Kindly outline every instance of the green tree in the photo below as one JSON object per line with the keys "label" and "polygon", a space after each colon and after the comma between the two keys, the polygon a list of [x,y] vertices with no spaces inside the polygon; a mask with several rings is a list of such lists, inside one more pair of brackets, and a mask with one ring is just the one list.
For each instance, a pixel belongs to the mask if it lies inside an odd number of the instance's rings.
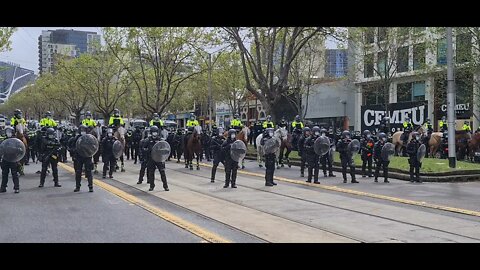
{"label": "green tree", "polygon": [[0,52],[2,52],[7,51],[11,49],[11,43],[10,39],[13,34],[16,30],[16,28],[14,27],[0,27]]}

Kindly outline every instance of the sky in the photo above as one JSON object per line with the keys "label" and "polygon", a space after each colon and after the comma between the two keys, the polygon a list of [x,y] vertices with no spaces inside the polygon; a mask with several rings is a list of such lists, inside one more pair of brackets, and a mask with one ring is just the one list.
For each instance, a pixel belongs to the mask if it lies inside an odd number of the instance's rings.
{"label": "sky", "polygon": [[23,68],[33,70],[38,75],[38,63],[39,59],[38,54],[38,38],[41,34],[42,30],[69,29],[97,32],[97,33],[101,34],[101,27],[19,27],[13,35],[11,39],[12,43],[11,46],[12,50],[8,52],[4,52],[0,53],[0,61],[11,62],[18,64]]}
{"label": "sky", "polygon": [[[97,32],[98,34],[102,34],[101,27],[19,27],[10,40],[12,41],[11,51],[0,53],[0,61],[11,62],[18,64],[23,68],[33,70],[37,75],[39,71],[38,66],[38,38],[41,34],[42,30],[69,29]],[[336,48],[335,42],[327,39],[326,45],[327,49]]]}

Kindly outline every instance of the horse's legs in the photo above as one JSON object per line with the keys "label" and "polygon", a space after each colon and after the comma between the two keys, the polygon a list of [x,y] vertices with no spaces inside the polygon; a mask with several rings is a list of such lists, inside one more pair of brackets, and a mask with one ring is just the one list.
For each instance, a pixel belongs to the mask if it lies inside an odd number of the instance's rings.
{"label": "horse's legs", "polygon": [[244,167],[245,162],[244,164],[245,159],[242,159],[241,163],[242,165],[242,169],[245,169],[245,165]]}
{"label": "horse's legs", "polygon": [[197,158],[196,156],[197,164],[197,170],[200,170],[199,163],[199,159],[201,155],[201,151],[200,153],[197,153]]}
{"label": "horse's legs", "polygon": [[289,159],[289,155],[291,152],[292,151],[290,147],[289,149],[287,146],[287,150],[285,155],[288,167],[291,168],[290,160]]}
{"label": "horse's legs", "polygon": [[123,153],[121,157],[120,156],[121,166],[121,172],[125,172],[124,163]]}
{"label": "horse's legs", "polygon": [[278,158],[278,163],[282,166],[280,167],[284,167],[283,160],[284,151],[284,147],[280,146],[280,150]]}

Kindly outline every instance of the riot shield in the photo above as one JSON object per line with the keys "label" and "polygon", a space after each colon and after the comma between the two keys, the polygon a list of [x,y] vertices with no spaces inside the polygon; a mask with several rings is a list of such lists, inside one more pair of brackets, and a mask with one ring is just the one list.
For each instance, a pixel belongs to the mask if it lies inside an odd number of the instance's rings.
{"label": "riot shield", "polygon": [[358,139],[353,139],[350,143],[349,142],[348,149],[352,156],[353,156],[353,155],[358,153],[360,149],[360,143]]}
{"label": "riot shield", "polygon": [[317,138],[314,143],[314,150],[317,155],[322,156],[326,154],[330,149],[330,141],[328,137],[324,136],[321,136]]}
{"label": "riot shield", "polygon": [[276,137],[273,137],[266,140],[263,147],[264,151],[265,154],[269,154],[276,153],[278,150],[280,146],[280,142],[279,141]]}
{"label": "riot shield", "polygon": [[230,155],[232,159],[233,160],[237,162],[238,162],[243,159],[246,155],[246,150],[247,152],[246,146],[244,142],[240,140],[237,140],[231,145],[230,150]]}
{"label": "riot shield", "polygon": [[381,156],[382,160],[386,161],[390,161],[391,158],[395,152],[395,148],[394,144],[387,142],[387,144],[386,142],[382,148],[381,152]]}
{"label": "riot shield", "polygon": [[17,162],[21,160],[24,156],[26,152],[25,146],[23,142],[20,140],[16,138],[9,138],[5,140],[0,144],[0,154],[3,160],[10,162]]}
{"label": "riot shield", "polygon": [[422,162],[422,161],[426,154],[426,148],[425,144],[421,144],[417,151],[417,158],[418,162]]}
{"label": "riot shield", "polygon": [[124,147],[122,143],[118,140],[116,140],[113,144],[112,149],[113,155],[116,159],[117,158],[121,157],[124,151]]}
{"label": "riot shield", "polygon": [[79,137],[76,143],[76,151],[80,156],[85,157],[91,157],[98,151],[99,147],[99,143],[96,137],[90,134],[86,134]]}
{"label": "riot shield", "polygon": [[156,162],[165,162],[168,158],[170,156],[171,148],[169,143],[165,141],[159,141],[152,147],[151,154],[151,158]]}

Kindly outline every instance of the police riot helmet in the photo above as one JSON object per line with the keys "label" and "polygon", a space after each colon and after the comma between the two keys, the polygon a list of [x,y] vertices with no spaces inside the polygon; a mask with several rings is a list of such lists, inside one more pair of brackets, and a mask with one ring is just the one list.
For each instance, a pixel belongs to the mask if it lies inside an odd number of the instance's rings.
{"label": "police riot helmet", "polygon": [[154,113],[153,116],[153,118],[158,119],[159,117],[158,113]]}
{"label": "police riot helmet", "polygon": [[113,114],[116,118],[117,117],[120,115],[120,112],[116,107],[113,112]]}
{"label": "police riot helmet", "polygon": [[370,130],[364,130],[363,132],[363,136],[367,137],[371,136],[371,134]]}
{"label": "police riot helmet", "polygon": [[320,127],[316,126],[315,125],[312,129],[312,133],[316,136],[319,136],[321,131]]}
{"label": "police riot helmet", "polygon": [[87,133],[87,126],[86,126],[82,124],[82,125],[79,126],[78,131],[81,135],[83,135]]}
{"label": "police riot helmet", "polygon": [[378,135],[378,138],[383,141],[386,141],[387,137],[387,136],[384,132],[380,132]]}
{"label": "police riot helmet", "polygon": [[265,134],[271,137],[273,137],[274,132],[274,128],[268,128],[265,130]]}
{"label": "police riot helmet", "polygon": [[341,135],[343,139],[344,138],[350,138],[351,136],[351,134],[349,130],[344,130]]}
{"label": "police riot helmet", "polygon": [[300,121],[300,116],[298,115],[295,116],[295,121],[298,121],[296,122]]}
{"label": "police riot helmet", "polygon": [[231,138],[232,138],[232,135],[235,135],[236,137],[236,133],[237,133],[235,129],[229,129],[228,133],[228,137]]}
{"label": "police riot helmet", "polygon": [[45,114],[45,117],[51,117],[52,115],[53,114],[49,111],[48,110]]}
{"label": "police riot helmet", "polygon": [[224,132],[224,128],[222,127],[218,127],[217,130],[217,135],[222,135]]}
{"label": "police riot helmet", "polygon": [[159,134],[159,128],[156,126],[151,126],[150,128],[150,132],[153,138],[156,138]]}
{"label": "police riot helmet", "polygon": [[8,138],[9,138],[13,137],[14,133],[15,132],[13,127],[9,126],[8,125],[5,129],[5,133],[7,137]]}
{"label": "police riot helmet", "polygon": [[91,118],[92,116],[91,112],[89,111],[88,110],[85,114],[85,115],[87,118]]}
{"label": "police riot helmet", "polygon": [[271,115],[267,115],[266,119],[267,121],[271,121]]}
{"label": "police riot helmet", "polygon": [[55,136],[55,130],[52,128],[47,128],[46,133],[47,137],[50,138],[54,138]]}

